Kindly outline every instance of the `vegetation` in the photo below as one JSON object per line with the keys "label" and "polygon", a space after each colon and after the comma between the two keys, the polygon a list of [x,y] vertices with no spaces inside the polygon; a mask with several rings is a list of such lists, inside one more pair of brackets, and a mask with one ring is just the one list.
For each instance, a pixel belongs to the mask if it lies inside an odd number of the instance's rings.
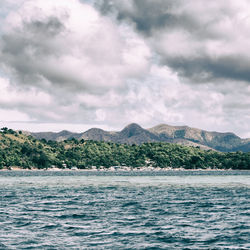
{"label": "vegetation", "polygon": [[86,141],[84,140],[68,139],[62,142],[40,140],[35,139],[31,136],[27,136],[22,133],[6,128],[2,128],[0,132],[0,168],[15,166],[26,168],[32,168],[45,169],[54,166],[61,168],[67,167],[69,168],[76,167],[82,169],[87,169],[93,166],[108,168],[112,166],[130,166],[134,168],[146,166],[165,168],[168,167],[174,168],[195,169],[204,169],[208,168],[215,169],[235,169],[250,170],[250,153],[235,152],[233,153],[223,153],[211,150],[205,151],[197,147],[190,147],[160,142],[154,143],[146,143],[139,145],[116,144],[109,142]]}

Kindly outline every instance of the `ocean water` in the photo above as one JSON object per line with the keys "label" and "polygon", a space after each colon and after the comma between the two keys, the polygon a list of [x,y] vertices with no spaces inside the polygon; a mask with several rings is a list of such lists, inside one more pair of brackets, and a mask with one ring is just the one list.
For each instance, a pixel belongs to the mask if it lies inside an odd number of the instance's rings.
{"label": "ocean water", "polygon": [[42,171],[26,172],[5,171],[0,173],[0,249],[250,249],[250,171],[179,171],[157,172],[57,172]]}

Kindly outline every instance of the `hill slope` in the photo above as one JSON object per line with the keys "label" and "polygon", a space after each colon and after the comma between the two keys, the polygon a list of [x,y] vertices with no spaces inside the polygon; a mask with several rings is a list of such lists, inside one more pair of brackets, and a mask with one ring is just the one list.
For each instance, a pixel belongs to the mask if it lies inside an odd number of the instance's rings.
{"label": "hill slope", "polygon": [[225,152],[230,151],[236,151],[241,149],[241,151],[245,152],[249,151],[249,147],[250,139],[242,139],[234,134],[232,133],[227,133],[211,132],[194,128],[191,128],[187,126],[171,126],[162,124],[149,129],[152,133],[157,134],[162,141],[172,139],[173,141],[177,139],[183,139],[184,141],[188,141],[196,143],[202,145],[221,151]]}
{"label": "hill slope", "polygon": [[[26,168],[30,169],[65,168],[94,169],[98,168],[103,169],[107,169],[111,167],[114,169],[119,167],[128,170],[138,168],[145,170],[150,169],[172,168],[173,169],[207,169],[239,169],[250,170],[250,153],[244,153],[240,152],[232,153],[224,153],[212,150],[206,151],[199,148],[166,143],[162,142],[146,143],[138,145],[131,145],[119,143],[105,142],[101,142],[89,140],[82,140],[70,139],[59,142],[54,141],[38,140],[31,136],[5,128],[0,130],[0,169],[13,169]],[[113,136],[121,136],[117,139],[126,138],[132,138],[137,140],[142,133],[150,139],[152,135],[135,124]]]}
{"label": "hill slope", "polygon": [[164,124],[161,124],[149,129],[145,129],[137,124],[133,123],[124,128],[123,130],[115,132],[111,132],[96,128],[89,129],[88,131],[81,133],[72,133],[68,131],[62,131],[58,133],[47,132],[41,133],[29,133],[33,136],[38,139],[61,141],[71,138],[80,139],[102,141],[107,141],[116,143],[137,144],[141,144],[147,142],[165,142],[191,146],[200,147],[203,149],[212,149],[224,152],[231,152],[235,151],[250,152],[250,139],[243,139],[232,133],[227,133],[211,132],[186,126],[172,126]]}

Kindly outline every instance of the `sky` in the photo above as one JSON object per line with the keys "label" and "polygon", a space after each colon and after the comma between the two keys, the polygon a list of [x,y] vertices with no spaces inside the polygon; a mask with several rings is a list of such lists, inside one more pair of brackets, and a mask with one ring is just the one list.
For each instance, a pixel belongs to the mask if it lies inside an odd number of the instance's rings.
{"label": "sky", "polygon": [[119,130],[133,121],[146,129],[162,123],[172,125],[186,125],[211,131],[233,132],[244,138],[250,137],[250,2],[246,0],[214,0],[208,1],[196,0],[49,0],[0,0],[0,126],[31,131],[59,131],[64,129],[82,132],[94,126],[108,130]]}

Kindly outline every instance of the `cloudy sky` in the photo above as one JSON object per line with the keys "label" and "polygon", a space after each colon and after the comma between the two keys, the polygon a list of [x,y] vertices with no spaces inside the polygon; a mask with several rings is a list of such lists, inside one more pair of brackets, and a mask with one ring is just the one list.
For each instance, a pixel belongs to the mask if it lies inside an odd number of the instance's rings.
{"label": "cloudy sky", "polygon": [[92,126],[110,130],[120,129],[129,123],[135,122],[146,128],[162,123],[173,125],[185,125],[210,130],[234,132],[242,137],[250,137],[250,2],[246,0],[214,0],[208,1],[198,0],[26,0],[1,0],[0,11],[0,126],[35,131],[61,130],[84,131]]}

